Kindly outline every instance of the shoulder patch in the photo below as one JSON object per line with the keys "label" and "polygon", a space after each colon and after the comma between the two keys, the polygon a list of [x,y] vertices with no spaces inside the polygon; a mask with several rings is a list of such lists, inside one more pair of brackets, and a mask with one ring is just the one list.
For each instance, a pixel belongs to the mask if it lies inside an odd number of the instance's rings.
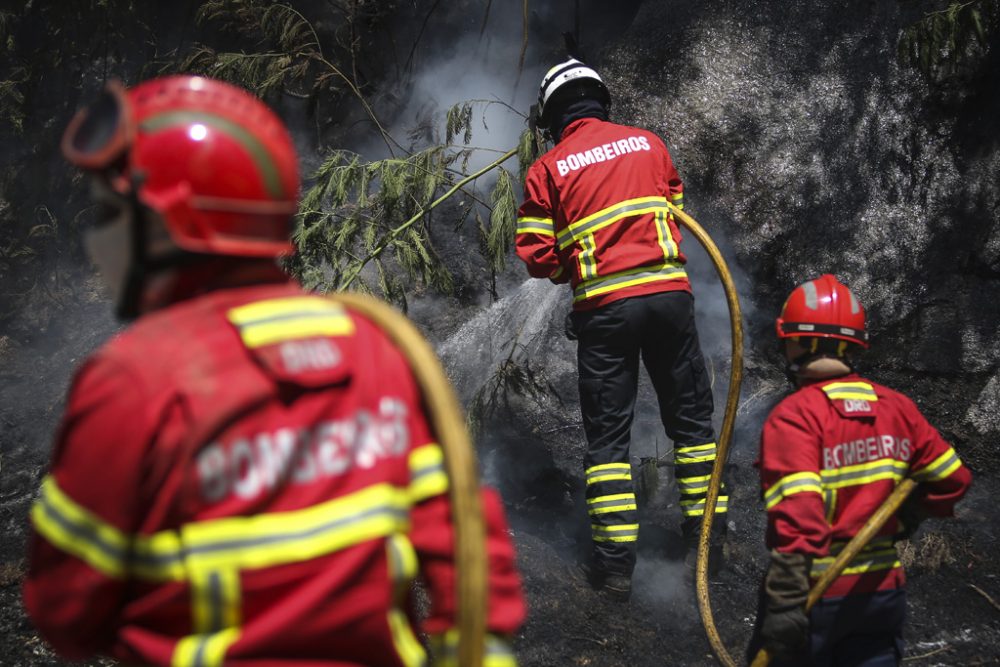
{"label": "shoulder patch", "polygon": [[304,295],[258,301],[231,309],[226,314],[227,318],[236,328],[244,345],[267,371],[280,381],[311,386],[317,386],[343,381],[349,374],[349,361],[342,345],[348,344],[356,329],[355,322],[341,305],[321,296]]}
{"label": "shoulder patch", "polygon": [[824,393],[841,415],[848,417],[874,417],[878,398],[873,386],[867,382],[859,381],[833,382],[820,387]]}

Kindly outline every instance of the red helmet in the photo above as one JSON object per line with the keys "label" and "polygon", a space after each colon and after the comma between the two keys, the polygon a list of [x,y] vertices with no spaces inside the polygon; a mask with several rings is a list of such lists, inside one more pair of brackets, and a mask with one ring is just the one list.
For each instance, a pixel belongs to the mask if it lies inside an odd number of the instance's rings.
{"label": "red helmet", "polygon": [[777,336],[781,339],[795,337],[829,338],[847,341],[869,348],[868,334],[865,328],[865,314],[862,306],[847,287],[829,273],[795,288],[788,297],[776,322]]}
{"label": "red helmet", "polygon": [[126,91],[119,82],[110,82],[98,100],[75,115],[63,136],[62,151],[69,161],[80,168],[105,174],[112,188],[160,214],[174,242],[184,250],[198,253],[251,257],[269,257],[291,252],[290,221],[297,208],[299,180],[295,149],[285,125],[266,105],[243,89],[215,80],[187,74],[152,79]]}

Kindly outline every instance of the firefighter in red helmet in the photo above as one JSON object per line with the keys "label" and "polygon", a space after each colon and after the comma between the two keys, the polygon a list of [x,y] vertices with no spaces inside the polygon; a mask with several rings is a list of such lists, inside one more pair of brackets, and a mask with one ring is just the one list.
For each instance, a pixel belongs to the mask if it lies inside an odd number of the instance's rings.
{"label": "firefighter in red helmet", "polygon": [[[83,363],[74,380],[47,474],[31,515],[34,528],[24,589],[25,607],[43,636],[66,658],[106,654],[126,664],[202,667],[251,664],[259,667],[308,664],[409,666],[427,664],[410,598],[412,579],[423,578],[431,604],[422,624],[444,665],[457,644],[453,524],[441,448],[435,442],[417,383],[402,353],[371,320],[327,298],[308,294],[280,271],[275,258],[292,250],[288,239],[299,188],[296,152],[284,124],[258,99],[229,84],[194,76],[169,76],[126,89],[114,82],[69,124],[62,144],[66,159],[92,176],[98,218],[85,240],[124,317],[138,320]],[[487,665],[515,665],[508,639],[523,620],[524,606],[503,510],[495,493],[483,492],[489,571]]]}
{"label": "firefighter in red helmet", "polygon": [[[664,142],[652,132],[609,122],[610,94],[597,72],[579,60],[570,59],[548,70],[540,86],[538,123],[557,143],[528,170],[517,223],[516,250],[532,277],[570,284],[574,302],[566,332],[576,340],[582,420],[587,440],[584,469],[592,542],[590,561],[584,565],[592,586],[614,597],[629,598],[640,526],[628,454],[641,357],[655,390],[664,431],[674,444],[674,468],[683,516],[681,530],[689,552],[693,557],[716,453],[712,391],[695,324],[694,300],[686,271],[680,231],[667,203],[683,209],[684,187]],[[710,565],[714,569],[721,565],[728,497],[723,490],[715,510]]]}
{"label": "firefighter in red helmet", "polygon": [[[759,466],[767,518],[766,544],[770,550],[770,564],[763,583],[758,619],[748,654],[752,658],[763,645],[776,656],[775,665],[844,665],[874,667],[899,664],[903,650],[902,631],[905,612],[904,573],[893,544],[895,536],[910,533],[924,516],[948,517],[970,484],[971,475],[952,448],[927,421],[908,397],[854,373],[853,354],[869,346],[864,309],[849,289],[829,273],[796,287],[787,300],[775,325],[795,391],[773,410],[763,426]],[[804,609],[810,586],[903,478],[909,477],[921,483],[901,511],[845,569],[807,616]]]}

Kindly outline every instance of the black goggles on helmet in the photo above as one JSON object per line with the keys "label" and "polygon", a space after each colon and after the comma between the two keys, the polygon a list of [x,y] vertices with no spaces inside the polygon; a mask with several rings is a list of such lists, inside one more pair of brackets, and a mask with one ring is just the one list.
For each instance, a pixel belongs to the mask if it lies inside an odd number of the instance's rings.
{"label": "black goggles on helmet", "polygon": [[117,80],[110,80],[92,103],[78,111],[71,120],[62,138],[61,149],[65,158],[73,165],[86,170],[99,171],[107,169],[117,162],[127,151],[134,139],[135,131],[130,115],[124,86]]}

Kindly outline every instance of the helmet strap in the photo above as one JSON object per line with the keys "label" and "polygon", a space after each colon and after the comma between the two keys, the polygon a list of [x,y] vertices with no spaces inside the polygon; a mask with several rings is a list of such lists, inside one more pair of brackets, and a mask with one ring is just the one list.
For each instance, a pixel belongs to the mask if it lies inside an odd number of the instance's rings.
{"label": "helmet strap", "polygon": [[129,217],[130,231],[130,250],[129,261],[122,293],[116,309],[116,314],[120,320],[131,320],[138,316],[141,298],[147,277],[146,264],[147,244],[146,209],[139,200],[138,193],[145,175],[136,174],[131,177],[130,187],[126,196],[131,212]]}
{"label": "helmet strap", "polygon": [[[847,353],[850,344],[846,341],[834,339],[823,339],[815,337],[809,337],[805,352],[794,358],[786,365],[785,372],[786,378],[793,384],[798,385],[802,378],[801,372],[813,360],[824,358],[834,358],[846,365],[851,373],[855,370],[852,359]],[[784,343],[782,343],[782,354],[784,354]]]}

